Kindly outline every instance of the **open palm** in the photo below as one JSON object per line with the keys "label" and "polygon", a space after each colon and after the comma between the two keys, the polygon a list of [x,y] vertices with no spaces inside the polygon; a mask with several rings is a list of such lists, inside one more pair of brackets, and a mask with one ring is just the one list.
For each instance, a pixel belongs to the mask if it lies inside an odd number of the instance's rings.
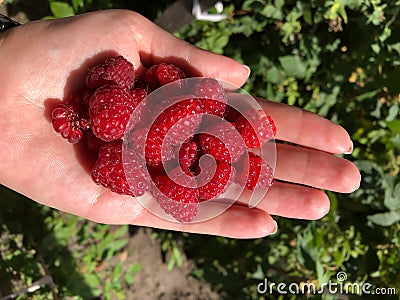
{"label": "open palm", "polygon": [[277,144],[277,163],[275,175],[277,181],[257,208],[251,209],[247,207],[245,198],[241,199],[223,214],[208,221],[194,224],[180,224],[166,221],[145,210],[133,197],[117,195],[94,183],[90,176],[89,167],[93,162],[91,157],[85,156],[79,145],[69,144],[53,131],[50,119],[50,113],[55,104],[75,90],[82,88],[84,70],[113,54],[124,55],[140,71],[144,65],[156,64],[162,61],[173,63],[186,69],[190,66],[193,74],[217,78],[228,81],[240,86],[246,81],[249,74],[247,68],[228,58],[201,50],[174,37],[139,15],[129,11],[112,10],[92,13],[64,19],[31,22],[0,35],[0,131],[0,179],[2,184],[42,204],[98,222],[114,224],[133,224],[160,228],[243,238],[260,237],[276,232],[276,224],[270,215],[308,219],[321,218],[329,209],[329,199],[320,189],[349,193],[358,187],[361,178],[357,169],[352,163],[331,154],[345,152],[352,148],[350,138],[343,128],[321,117],[297,108],[260,99],[260,103],[276,122],[278,140],[287,141],[291,144]]}

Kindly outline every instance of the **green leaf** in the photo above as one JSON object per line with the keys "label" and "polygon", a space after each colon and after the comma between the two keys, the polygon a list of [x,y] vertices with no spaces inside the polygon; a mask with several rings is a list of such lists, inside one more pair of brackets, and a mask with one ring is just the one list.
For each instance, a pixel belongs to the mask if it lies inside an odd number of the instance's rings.
{"label": "green leaf", "polygon": [[127,284],[129,285],[133,284],[135,280],[135,276],[141,269],[142,268],[141,265],[137,264],[134,264],[130,266],[126,272],[124,278]]}
{"label": "green leaf", "polygon": [[400,53],[400,42],[396,43],[389,45],[388,46],[389,49],[392,50],[396,51],[399,55]]}
{"label": "green leaf", "polygon": [[379,92],[380,92],[380,89],[376,89],[378,90],[369,91],[359,95],[355,97],[356,100],[361,101],[372,98]]}
{"label": "green leaf", "polygon": [[128,243],[128,239],[121,239],[119,240],[115,240],[107,244],[106,248],[110,250],[110,251],[114,253],[118,251],[122,248]]}
{"label": "green leaf", "polygon": [[272,67],[268,69],[267,73],[266,78],[267,81],[272,83],[277,84],[282,82],[284,78],[284,74],[282,74],[282,73],[277,67],[273,66]]}
{"label": "green leaf", "polygon": [[283,69],[288,76],[293,77],[300,78],[304,78],[306,74],[307,69],[304,63],[298,56],[288,55],[286,56],[279,57],[279,60],[281,64]]}
{"label": "green leaf", "polygon": [[207,35],[209,35],[198,43],[197,44],[198,47],[217,53],[222,54],[223,52],[223,48],[228,44],[231,33],[231,31],[225,30],[218,30],[214,28],[208,32]]}
{"label": "green leaf", "polygon": [[385,196],[384,203],[387,208],[392,211],[394,211],[400,209],[400,182],[397,182],[397,177],[392,175],[385,175],[383,185],[385,189]]}
{"label": "green leaf", "polygon": [[394,211],[389,211],[391,212],[379,213],[375,214],[370,216],[368,216],[368,219],[374,223],[381,226],[389,226],[396,223],[400,221],[400,214]]}
{"label": "green leaf", "polygon": [[247,10],[260,10],[266,5],[265,1],[261,0],[247,0],[246,2],[245,0],[242,6],[242,9]]}
{"label": "green leaf", "polygon": [[310,9],[309,10],[308,8],[304,10],[303,17],[304,21],[309,25],[312,25],[313,23],[312,13]]}
{"label": "green leaf", "polygon": [[139,272],[141,270],[142,266],[138,264],[134,264],[130,266],[127,271],[128,273],[135,274]]}
{"label": "green leaf", "polygon": [[175,261],[176,259],[177,266],[181,267],[183,263],[183,259],[182,254],[178,247],[174,247],[173,250],[173,254],[175,257]]}
{"label": "green leaf", "polygon": [[275,0],[274,3],[276,8],[280,10],[282,9],[285,4],[285,0]]}
{"label": "green leaf", "polygon": [[72,4],[75,11],[78,11],[79,9],[84,7],[84,1],[82,0],[72,0]]}
{"label": "green leaf", "polygon": [[114,239],[122,238],[128,231],[128,227],[127,225],[124,225],[120,226],[117,230],[113,232],[113,235]]}
{"label": "green leaf", "polygon": [[122,264],[123,263],[119,262],[114,266],[114,269],[113,269],[111,274],[112,278],[116,278],[119,277],[122,271]]}
{"label": "green leaf", "polygon": [[52,1],[48,4],[50,5],[50,9],[53,15],[57,18],[59,18],[71,16],[75,15],[75,13],[72,7],[67,3],[59,1]]}
{"label": "green leaf", "polygon": [[274,6],[272,5],[267,5],[263,8],[265,9],[262,9],[261,14],[267,17],[268,18],[279,20],[281,20],[283,19],[283,15],[281,11]]}
{"label": "green leaf", "polygon": [[379,54],[381,50],[380,45],[377,43],[373,44],[371,44],[371,49],[375,52],[373,53]]}
{"label": "green leaf", "polygon": [[173,257],[172,255],[168,262],[167,266],[167,270],[170,271],[172,271],[175,265],[175,261]]}
{"label": "green leaf", "polygon": [[191,275],[198,279],[204,279],[204,269],[195,269],[191,271],[190,275]]}
{"label": "green leaf", "polygon": [[125,274],[124,278],[126,283],[129,285],[132,285],[133,284],[135,280],[135,276],[129,273],[127,274]]}
{"label": "green leaf", "polygon": [[393,121],[398,119],[399,115],[399,106],[397,105],[393,105],[389,108],[388,115],[386,118],[386,121]]}
{"label": "green leaf", "polygon": [[335,1],[330,10],[329,19],[333,20],[337,18],[339,16],[343,18],[344,23],[347,23],[348,21],[347,13],[346,12],[345,7],[346,6],[341,3],[342,1],[338,0],[340,1]]}
{"label": "green leaf", "polygon": [[400,118],[399,120],[395,120],[390,122],[386,122],[387,127],[395,134],[400,133]]}
{"label": "green leaf", "polygon": [[93,288],[99,287],[101,283],[101,281],[97,275],[98,274],[87,274],[85,277],[85,282]]}

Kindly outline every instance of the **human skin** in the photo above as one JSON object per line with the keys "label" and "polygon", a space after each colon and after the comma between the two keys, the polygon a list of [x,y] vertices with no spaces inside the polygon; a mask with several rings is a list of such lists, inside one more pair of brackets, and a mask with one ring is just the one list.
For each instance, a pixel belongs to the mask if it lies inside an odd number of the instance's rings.
{"label": "human skin", "polygon": [[2,184],[44,205],[97,222],[113,224],[131,224],[150,227],[239,238],[253,238],[266,236],[276,232],[277,226],[271,215],[312,220],[320,218],[329,211],[329,199],[322,190],[329,190],[342,193],[352,192],[359,187],[360,173],[354,164],[336,155],[351,152],[352,144],[348,134],[342,127],[313,113],[295,107],[260,99],[259,103],[275,121],[277,129],[276,140],[290,142],[277,144],[276,182],[256,208],[249,209],[245,195],[221,215],[204,222],[192,224],[183,224],[167,221],[154,215],[143,207],[132,196],[118,195],[92,181],[88,167],[92,162],[92,158],[85,156],[78,145],[69,144],[53,131],[50,118],[51,108],[75,90],[81,90],[85,68],[100,62],[110,54],[122,55],[132,62],[138,73],[144,66],[164,62],[174,63],[186,70],[190,65],[196,75],[218,78],[242,87],[249,75],[248,68],[231,59],[199,49],[174,37],[137,13],[123,10],[109,10],[85,14],[64,19],[33,21],[0,34],[0,158],[0,180]]}

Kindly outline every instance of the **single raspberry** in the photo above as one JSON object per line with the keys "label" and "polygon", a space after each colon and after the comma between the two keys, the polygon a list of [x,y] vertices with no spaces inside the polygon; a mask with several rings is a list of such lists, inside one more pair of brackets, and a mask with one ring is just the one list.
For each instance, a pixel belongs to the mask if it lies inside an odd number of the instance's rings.
{"label": "single raspberry", "polygon": [[178,80],[186,78],[185,73],[178,67],[172,64],[161,63],[160,64],[154,65],[148,69],[145,73],[144,78],[145,83],[147,83],[150,90],[154,90],[159,87]]}
{"label": "single raspberry", "polygon": [[134,88],[129,91],[130,94],[133,99],[136,99],[136,102],[140,103],[147,95],[147,90],[140,88]]}
{"label": "single raspberry", "polygon": [[217,197],[226,191],[226,190],[233,181],[235,176],[235,171],[234,167],[229,164],[225,162],[218,162],[214,172],[210,172],[211,168],[205,168],[200,171],[198,178],[199,185],[205,182],[206,183],[198,187],[199,195],[200,199],[205,201],[213,199]]}
{"label": "single raspberry", "polygon": [[153,132],[148,132],[147,137],[145,143],[145,155],[146,163],[151,167],[162,167],[163,162],[171,160],[174,156],[172,145],[163,140],[160,136]]}
{"label": "single raspberry", "polygon": [[236,127],[238,131],[242,137],[245,143],[248,148],[255,148],[260,147],[264,144],[269,140],[275,136],[276,132],[276,128],[274,123],[271,117],[266,115],[264,111],[260,110],[251,109],[245,111],[244,114],[239,116],[234,122]]}
{"label": "single raspberry", "polygon": [[124,149],[124,162],[123,166],[125,173],[126,179],[130,186],[131,192],[132,190],[133,195],[138,197],[143,195],[150,187],[150,180],[151,182],[150,176],[145,164],[143,157],[139,155],[134,150],[130,149]]}
{"label": "single raspberry", "polygon": [[62,137],[66,139],[71,143],[77,143],[83,136],[83,130],[89,129],[89,121],[86,119],[81,117],[80,109],[77,103],[71,103],[59,104],[53,109],[52,114],[52,123],[53,127],[56,132],[61,134]]}
{"label": "single raspberry", "polygon": [[[199,204],[199,191],[191,184],[180,185],[177,178],[172,179],[166,175],[156,175],[152,177],[155,187],[153,187],[153,194],[162,209],[177,220],[181,222],[191,222],[197,213]],[[175,173],[173,169],[171,173]]]}
{"label": "single raspberry", "polygon": [[255,190],[261,188],[266,188],[271,186],[274,182],[273,177],[273,171],[270,165],[264,159],[257,155],[249,151],[248,156],[248,168],[244,168],[243,165],[241,166],[237,176],[236,182],[250,190]]}
{"label": "single raspberry", "polygon": [[240,136],[235,127],[231,123],[227,122],[220,122],[211,125],[203,132],[208,132],[199,134],[199,138],[200,144],[202,149],[205,154],[209,154],[219,161],[223,161],[229,163],[233,163],[239,160],[241,156],[245,151],[245,146]]}
{"label": "single raspberry", "polygon": [[201,100],[203,111],[205,113],[223,117],[226,108],[227,98],[226,94],[223,88],[219,82],[215,79],[211,78],[201,78],[195,85],[192,91],[193,95]]}
{"label": "single raspberry", "polygon": [[129,91],[130,95],[136,104],[132,117],[133,118],[130,122],[130,126],[133,128],[136,124],[140,123],[143,116],[143,112],[145,111],[146,103],[147,102],[143,101],[147,96],[147,90],[140,88],[135,88]]}
{"label": "single raspberry", "polygon": [[105,141],[111,141],[119,139],[123,137],[127,124],[133,111],[141,100],[132,98],[129,93],[120,87],[115,85],[111,86],[104,86],[97,89],[90,99],[89,108],[90,124],[94,134],[101,139]]}
{"label": "single raspberry", "polygon": [[[165,143],[163,144],[161,139],[159,136],[149,132],[147,128],[144,127],[140,128],[135,128],[128,134],[123,138],[128,147],[134,151],[139,155],[146,158],[146,163],[148,168],[154,170],[158,170],[162,169],[162,164],[169,161],[175,157],[175,152],[173,148],[170,144]],[[148,156],[145,156],[145,151],[147,151]]]}
{"label": "single raspberry", "polygon": [[130,89],[133,85],[135,77],[135,73],[133,65],[127,60],[121,56],[107,58],[104,63],[95,66],[89,69],[85,80],[87,87],[95,89],[107,84],[107,85],[111,85],[115,84],[125,89]]}
{"label": "single raspberry", "polygon": [[142,157],[145,157],[145,151],[147,151],[146,161],[148,169],[157,170],[162,169],[162,163],[171,160],[174,156],[174,152],[172,146],[165,143],[162,146],[162,141],[159,135],[149,132],[148,128],[144,127],[138,128],[134,127],[129,133],[124,136],[124,142],[127,143],[128,148],[135,152]]}
{"label": "single raspberry", "polygon": [[100,147],[98,158],[96,161],[92,170],[92,177],[95,182],[96,183],[108,188],[112,191],[119,194],[124,194],[136,196],[141,196],[149,188],[150,182],[148,174],[143,163],[134,151],[129,151],[127,152],[129,164],[125,164],[125,171],[122,156],[122,141],[114,141],[109,143],[106,143]]}
{"label": "single raspberry", "polygon": [[201,106],[199,102],[193,99],[186,99],[175,103],[165,109],[155,120],[150,130],[161,135],[163,137],[168,138],[173,145],[177,145],[183,143],[189,138],[193,136],[199,127],[202,115],[201,112]]}
{"label": "single raspberry", "polygon": [[194,162],[198,160],[199,156],[200,148],[199,144],[195,141],[191,141],[189,142],[183,143],[179,149],[179,163],[181,167],[185,170],[189,170],[189,169],[193,164]]}
{"label": "single raspberry", "polygon": [[153,166],[160,163],[165,160],[161,158],[161,148],[166,147],[168,154],[171,149],[169,148],[174,145],[178,145],[184,143],[187,139],[195,134],[201,122],[201,107],[198,101],[191,99],[186,99],[173,104],[160,113],[151,126],[148,134],[145,149],[146,162]]}

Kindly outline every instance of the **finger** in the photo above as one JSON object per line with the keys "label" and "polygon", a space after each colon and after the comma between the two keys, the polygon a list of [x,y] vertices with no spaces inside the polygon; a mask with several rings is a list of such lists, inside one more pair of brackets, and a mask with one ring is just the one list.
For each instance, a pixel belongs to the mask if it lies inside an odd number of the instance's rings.
{"label": "finger", "polygon": [[[292,218],[312,220],[318,219],[327,214],[330,208],[330,203],[326,194],[320,190],[308,187],[276,181],[268,191],[264,198],[256,207],[270,214],[283,217]],[[248,191],[243,195],[245,200],[250,198],[246,197],[246,193],[252,193]]]}
{"label": "finger", "polygon": [[174,223],[161,219],[149,213],[134,221],[135,224],[159,228],[193,233],[197,233],[243,239],[264,237],[276,233],[277,229],[277,224],[270,215],[259,209],[252,209],[242,206],[234,205],[222,214],[212,219],[203,222],[190,224]]}
{"label": "finger", "polygon": [[249,76],[250,70],[246,67],[232,59],[200,49],[174,36],[143,17],[137,14],[130,12],[130,18],[127,19],[133,35],[138,43],[142,62],[146,65],[151,65],[163,62],[173,63],[181,67],[185,70],[190,70],[193,76],[205,76],[225,80],[239,86],[243,85]]}
{"label": "finger", "polygon": [[223,213],[216,217],[204,222],[186,224],[182,223],[167,221],[153,214],[142,206],[139,203],[135,198],[128,196],[117,196],[109,191],[105,191],[91,206],[83,217],[96,222],[111,224],[131,224],[171,230],[222,236],[236,238],[257,238],[266,236],[275,233],[277,229],[277,225],[270,215],[259,209],[249,209],[248,207],[233,205]]}
{"label": "finger", "polygon": [[276,124],[277,130],[276,135],[276,139],[287,141],[308,147],[332,153],[351,153],[353,146],[350,137],[344,128],[314,113],[295,107],[262,99],[258,99],[260,104],[267,113],[271,115]]}
{"label": "finger", "polygon": [[359,186],[361,177],[359,171],[355,165],[349,161],[344,159],[322,151],[282,144],[277,144],[277,158],[275,174],[275,178],[285,181],[297,183],[323,189],[346,193],[355,191]]}

